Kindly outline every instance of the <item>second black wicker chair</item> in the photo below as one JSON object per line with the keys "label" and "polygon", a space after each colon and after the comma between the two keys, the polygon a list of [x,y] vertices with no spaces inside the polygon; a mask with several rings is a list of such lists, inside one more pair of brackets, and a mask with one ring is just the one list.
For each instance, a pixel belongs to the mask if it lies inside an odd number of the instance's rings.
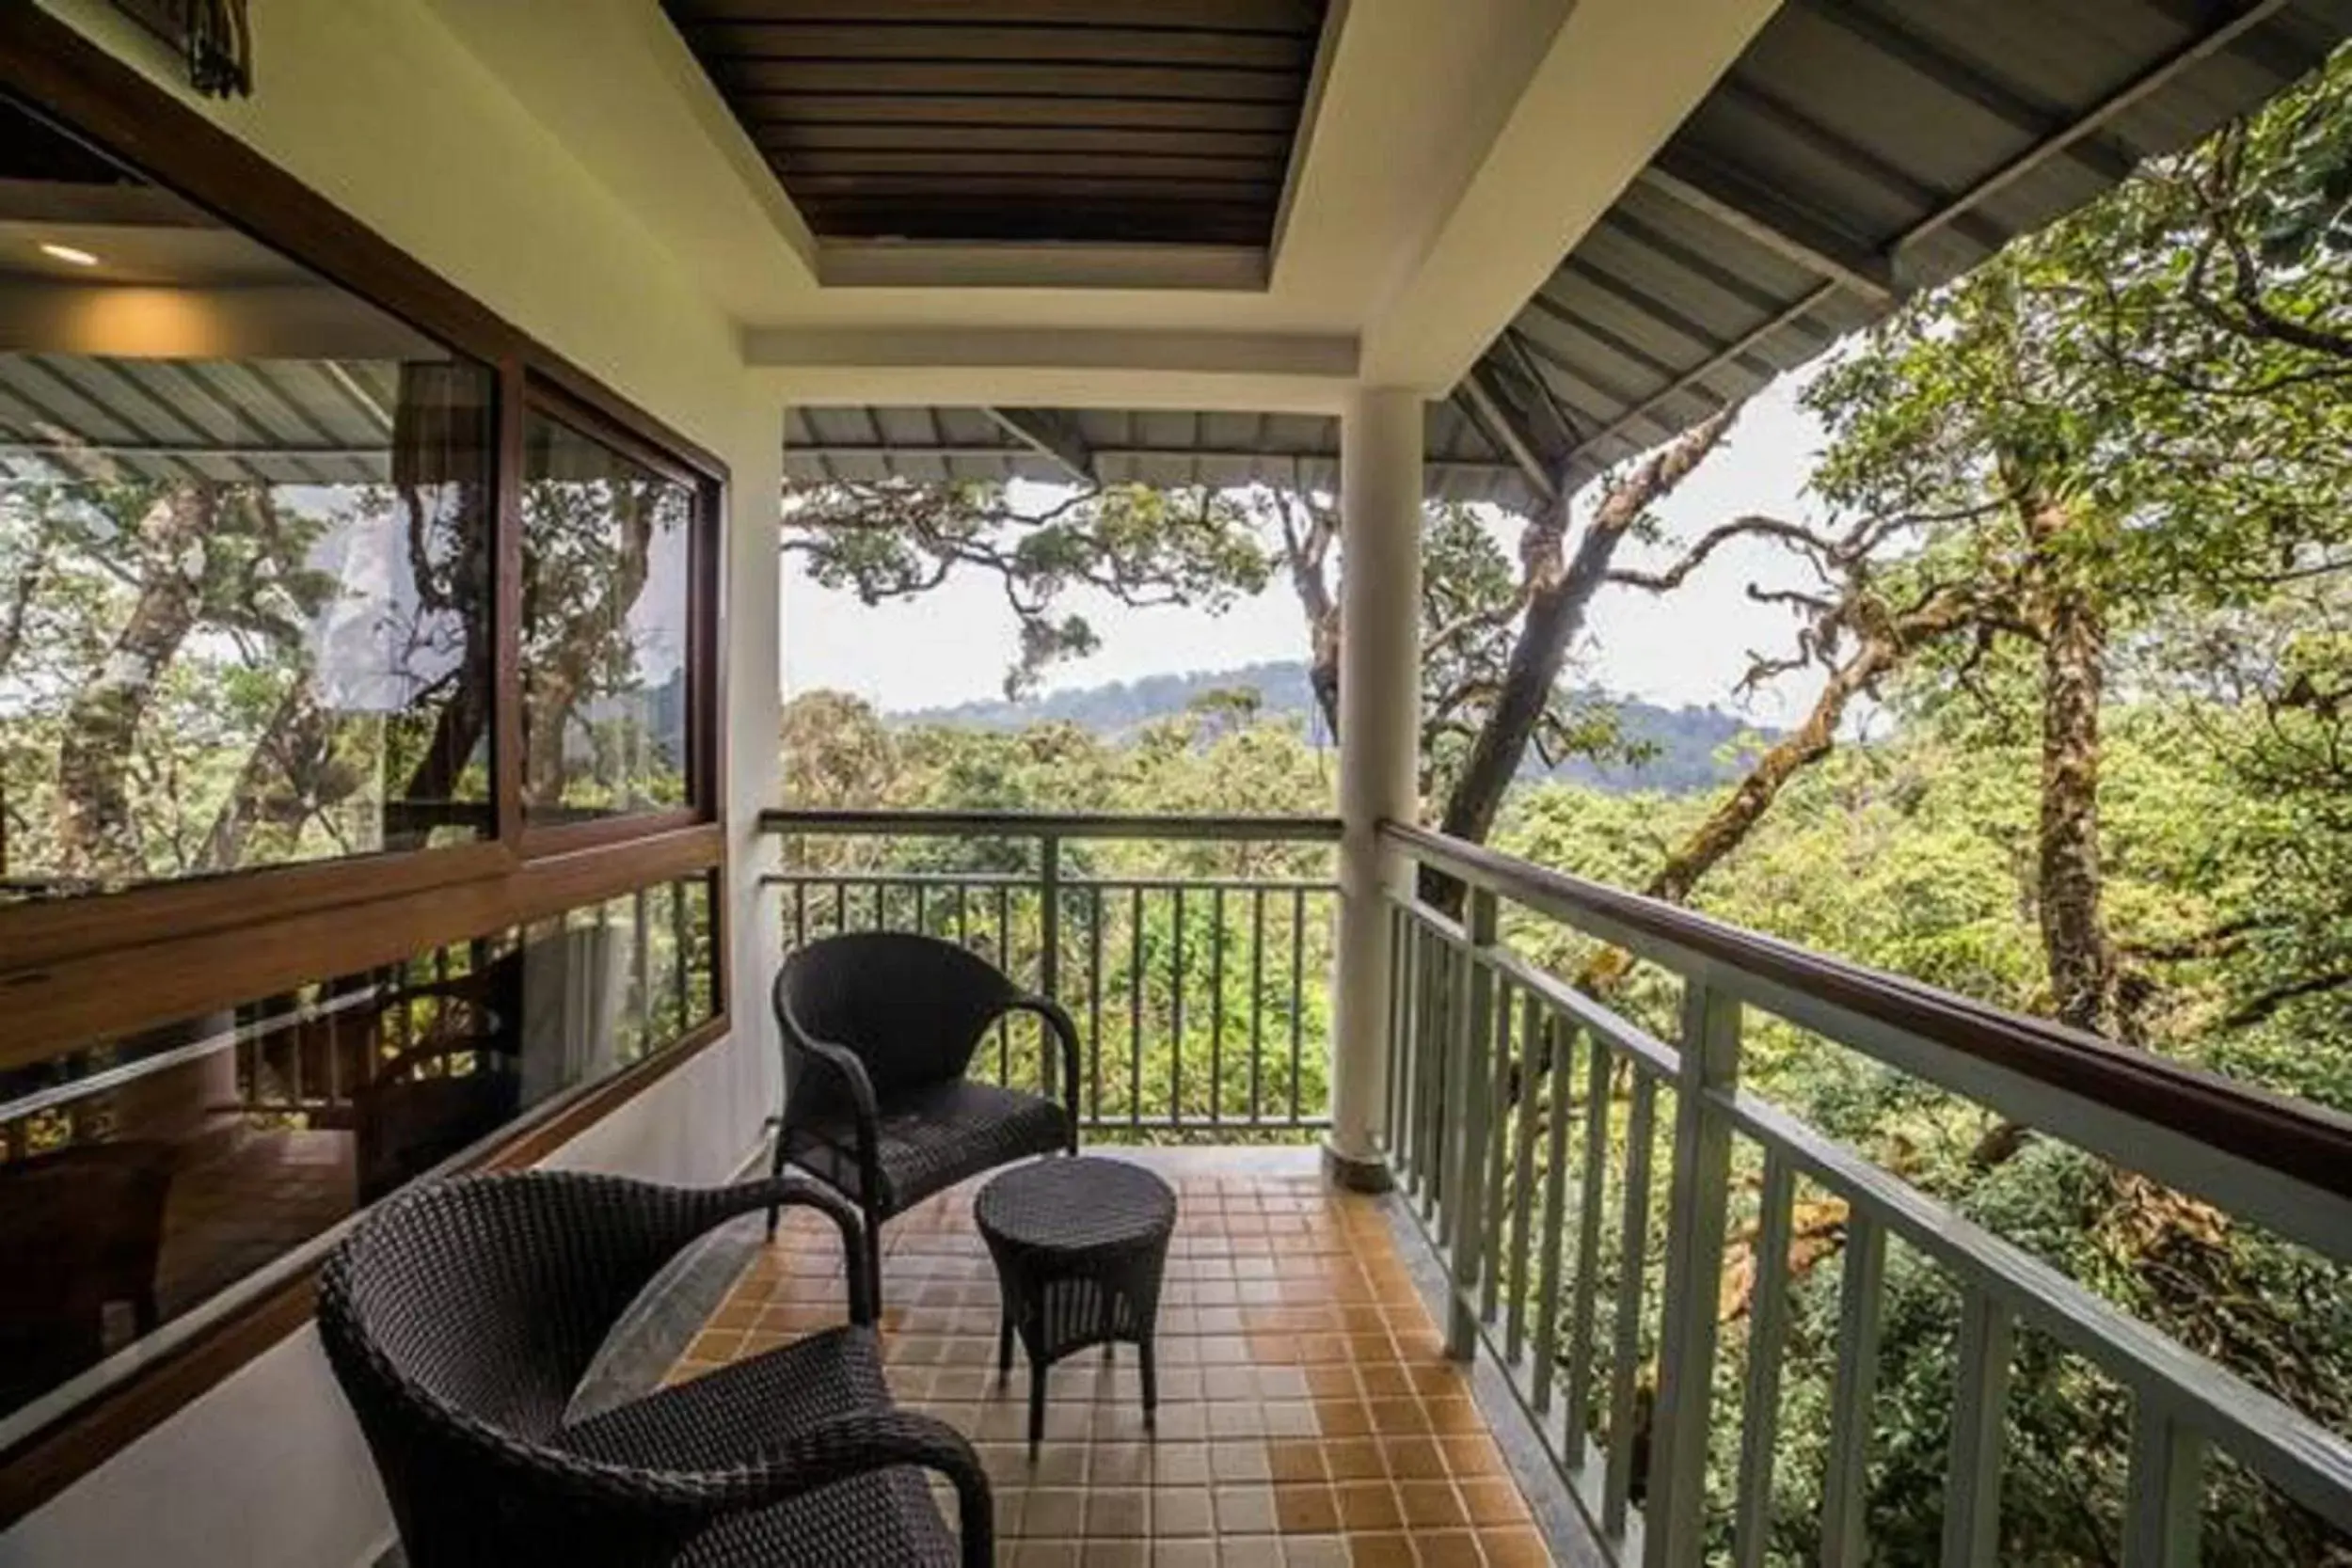
{"label": "second black wicker chair", "polygon": [[[410,1568],[648,1568],[652,1565],[786,1568],[981,1568],[992,1561],[993,1534],[989,1486],[971,1445],[940,1420],[892,1407],[883,1379],[854,1212],[837,1196],[796,1178],[707,1191],[660,1187],[617,1178],[533,1171],[435,1182],[388,1198],[335,1250],[321,1275],[318,1321],[326,1350],[376,1459]],[[804,1204],[824,1212],[841,1229],[852,1322],[580,1420],[567,1415],[576,1389],[613,1324],[675,1253],[723,1220],[776,1204]],[[946,1475],[959,1495],[961,1544],[944,1523],[923,1472]]]}
{"label": "second black wicker chair", "polygon": [[[824,938],[791,953],[772,988],[785,1060],[786,1101],[774,1150],[773,1170],[794,1164],[838,1189],[858,1205],[865,1222],[867,1287],[877,1304],[881,1294],[881,1225],[959,1180],[1027,1156],[1077,1150],[1078,1037],[1069,1014],[1050,999],[1024,991],[995,967],[956,943],[911,933],[860,932]],[[1059,1059],[1045,1053],[1043,1095],[969,1081],[964,1074],[989,1026],[1014,1011],[1038,1015],[1059,1048]],[[1050,1099],[1057,1068],[1066,1103]]]}

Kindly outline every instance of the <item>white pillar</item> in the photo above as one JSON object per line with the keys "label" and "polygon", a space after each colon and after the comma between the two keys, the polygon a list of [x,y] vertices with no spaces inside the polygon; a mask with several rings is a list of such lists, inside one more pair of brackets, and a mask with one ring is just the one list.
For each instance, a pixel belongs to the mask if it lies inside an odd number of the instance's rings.
{"label": "white pillar", "polygon": [[781,1101],[783,1070],[769,990],[782,953],[778,899],[759,879],[774,867],[777,842],[758,831],[760,811],[781,802],[780,715],[782,461],[785,416],[782,397],[757,375],[748,377],[743,433],[729,455],[732,468],[726,536],[727,664],[723,740],[727,780],[726,811],[732,886],[725,890],[733,930],[727,1168],[765,1141],[764,1122]]}
{"label": "white pillar", "polygon": [[1419,646],[1423,401],[1416,390],[1362,387],[1350,398],[1342,417],[1342,593],[1339,806],[1343,828],[1331,1074],[1332,1122],[1326,1160],[1337,1179],[1350,1185],[1385,1186],[1387,1176],[1374,1141],[1384,1107],[1389,992],[1389,923],[1382,892],[1404,875],[1399,858],[1381,851],[1375,830],[1380,819],[1415,817],[1420,713]]}

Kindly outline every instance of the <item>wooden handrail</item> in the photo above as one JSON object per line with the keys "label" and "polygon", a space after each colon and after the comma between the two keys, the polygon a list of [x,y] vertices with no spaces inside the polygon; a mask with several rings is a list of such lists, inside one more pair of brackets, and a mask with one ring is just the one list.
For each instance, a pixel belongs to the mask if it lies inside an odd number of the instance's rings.
{"label": "wooden handrail", "polygon": [[1736,974],[1804,994],[1943,1048],[2111,1108],[2338,1197],[2352,1198],[2352,1117],[2044,1020],[2016,1013],[1764,935],[1677,906],[1566,874],[1414,825],[1387,821],[1380,826],[1384,840],[1425,865],[1528,909],[1575,924],[1591,917]]}
{"label": "wooden handrail", "polygon": [[883,811],[771,808],[760,813],[759,827],[766,832],[925,836],[1055,837],[1083,839],[1148,839],[1167,841],[1294,842],[1337,842],[1343,830],[1337,816],[1174,816],[1141,814],[1067,814],[1011,811]]}

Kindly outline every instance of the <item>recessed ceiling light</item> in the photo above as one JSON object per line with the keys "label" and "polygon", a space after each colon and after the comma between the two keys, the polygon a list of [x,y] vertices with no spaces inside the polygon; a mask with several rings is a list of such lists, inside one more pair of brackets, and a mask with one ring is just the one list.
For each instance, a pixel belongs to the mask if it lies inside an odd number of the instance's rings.
{"label": "recessed ceiling light", "polygon": [[38,247],[42,253],[56,260],[79,266],[96,266],[99,262],[99,258],[88,251],[63,245],[52,243],[42,243]]}

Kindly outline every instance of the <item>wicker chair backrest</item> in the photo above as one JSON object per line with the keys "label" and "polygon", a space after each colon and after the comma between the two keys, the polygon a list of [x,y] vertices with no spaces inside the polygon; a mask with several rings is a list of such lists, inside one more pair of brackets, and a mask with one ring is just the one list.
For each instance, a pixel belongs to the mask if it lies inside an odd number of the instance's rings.
{"label": "wicker chair backrest", "polygon": [[625,1478],[600,1478],[549,1447],[573,1391],[612,1325],[660,1269],[719,1212],[712,1195],[597,1175],[532,1171],[466,1177],[424,1185],[386,1200],[340,1244],[322,1271],[317,1322],[326,1349],[372,1448],[412,1562],[430,1568],[453,1562],[656,1562],[696,1524],[688,1513],[654,1506]]}
{"label": "wicker chair backrest", "polygon": [[963,1076],[982,1032],[1020,990],[989,961],[952,942],[911,933],[860,932],[831,936],[799,948],[787,958],[776,987],[783,1029],[787,1083],[797,1083],[801,1067],[799,1037],[838,1044],[857,1053],[880,1100],[886,1101],[898,1091]]}

